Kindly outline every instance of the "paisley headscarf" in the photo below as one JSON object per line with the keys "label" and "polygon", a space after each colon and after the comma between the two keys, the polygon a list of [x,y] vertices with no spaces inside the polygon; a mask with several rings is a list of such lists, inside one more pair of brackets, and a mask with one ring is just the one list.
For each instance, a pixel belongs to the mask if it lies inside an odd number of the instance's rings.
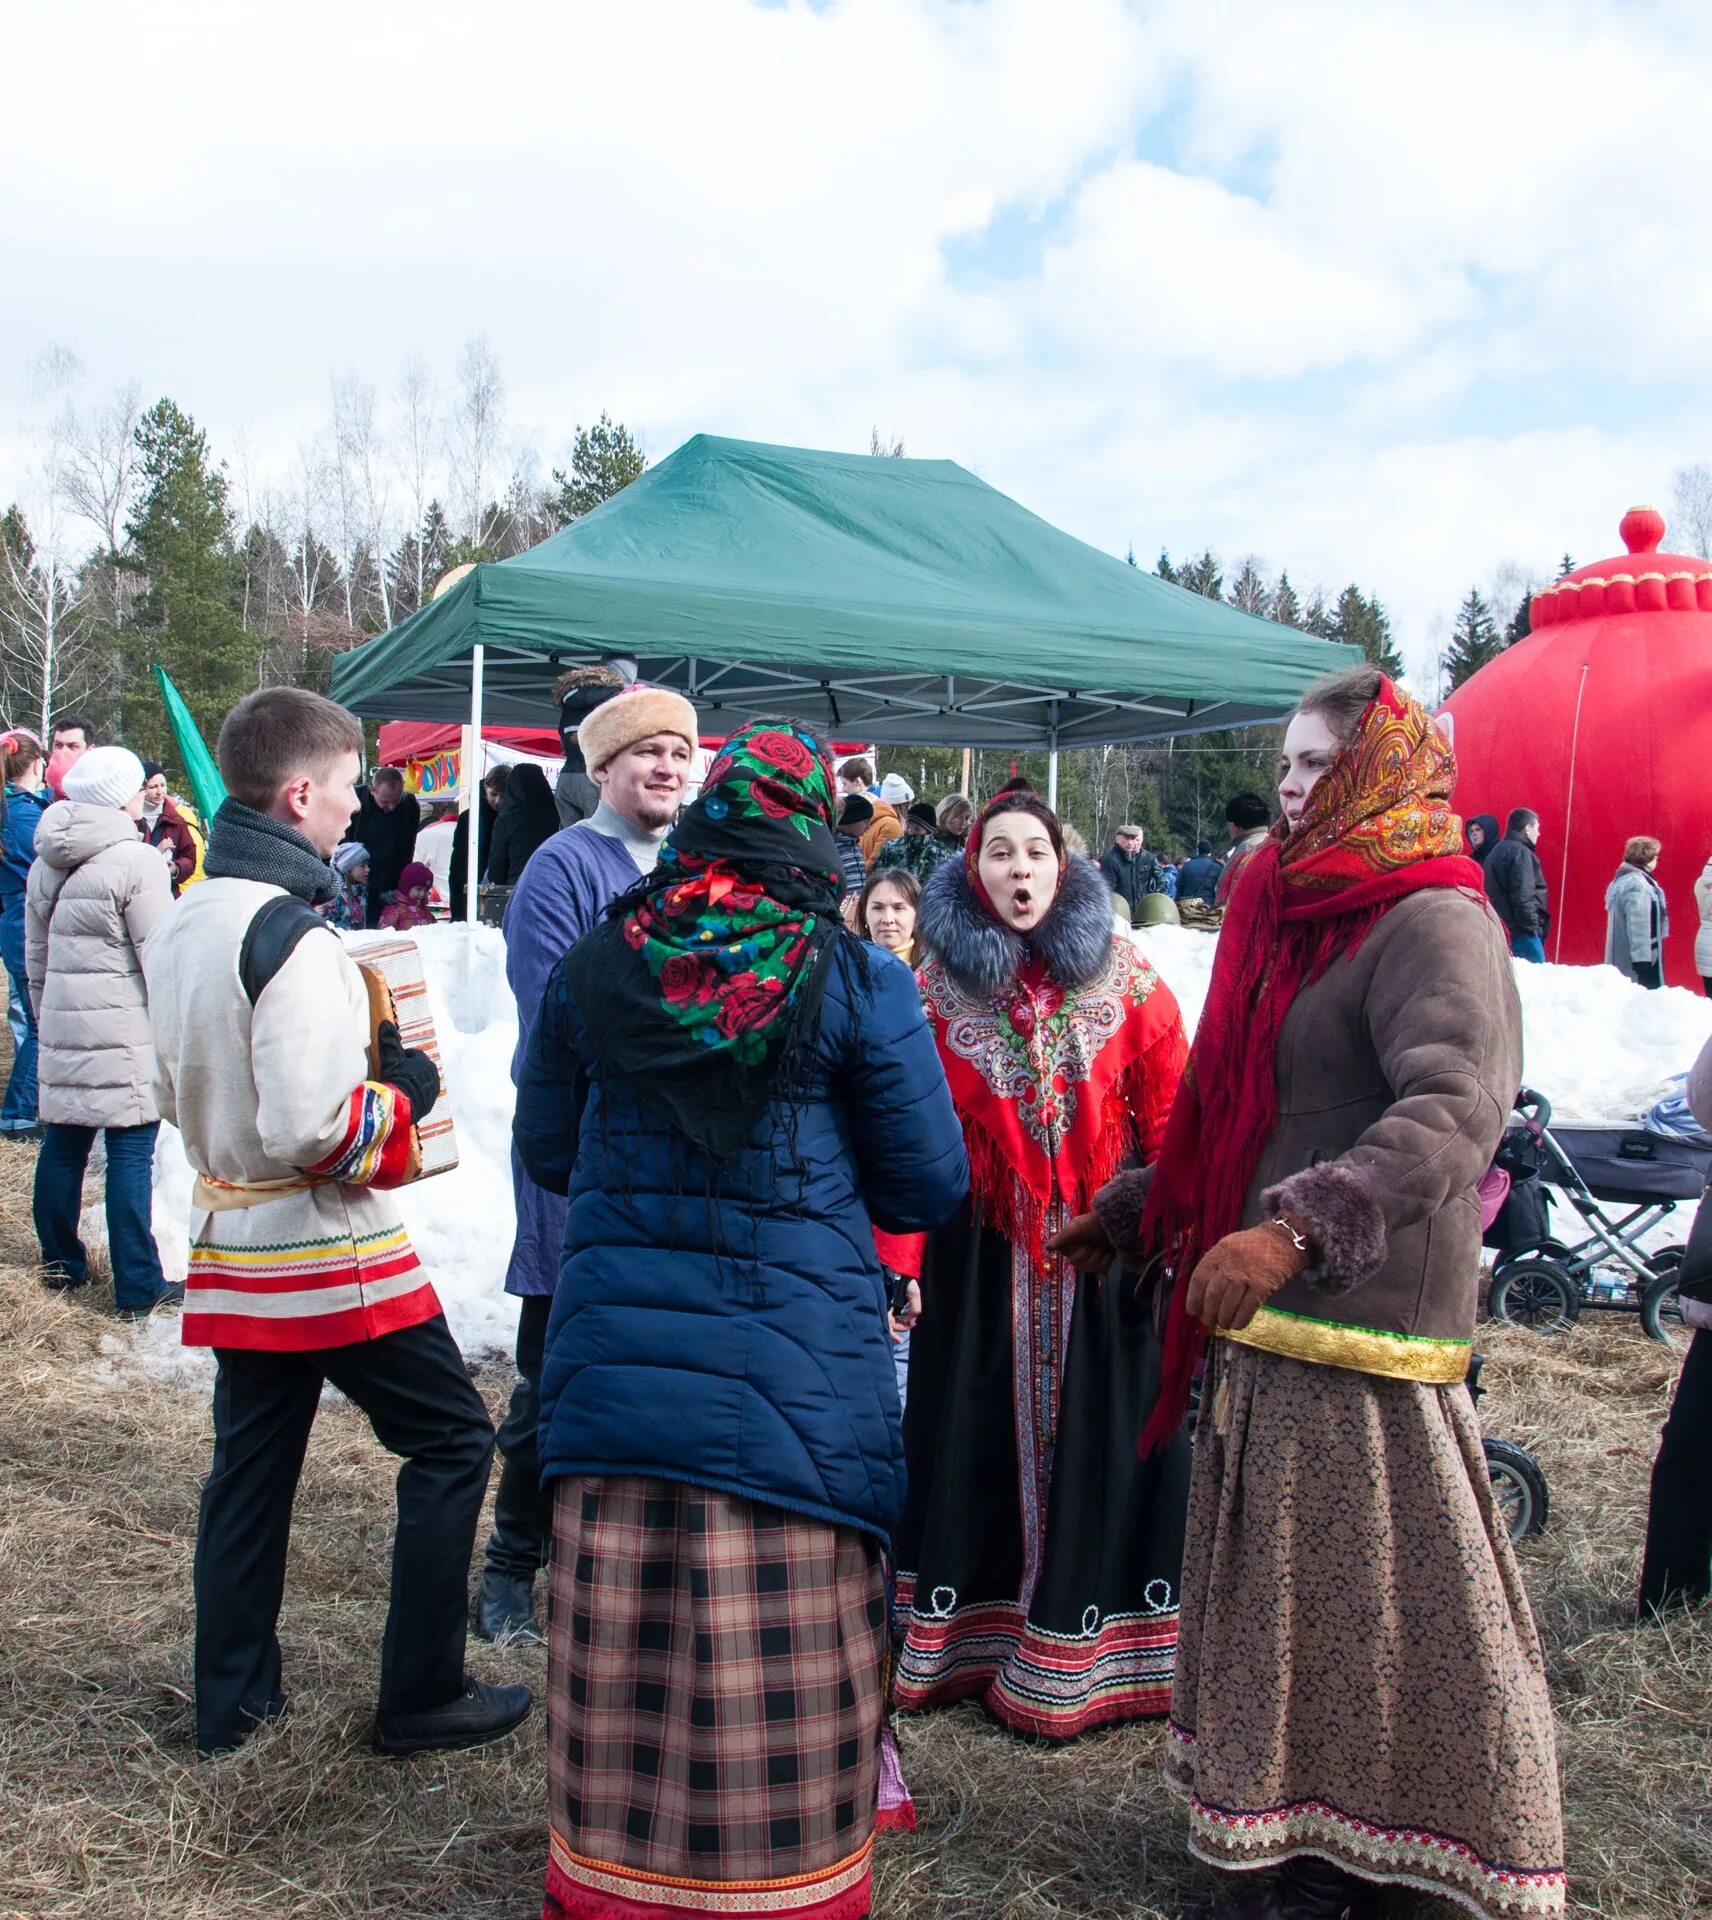
{"label": "paisley headscarf", "polygon": [[719,750],[699,794],[664,842],[653,874],[609,908],[609,919],[577,943],[565,961],[570,986],[606,1072],[709,1156],[727,1159],[741,1147],[770,1100],[782,1065],[813,1022],[842,927],[832,764],[816,736],[787,722],[757,721],[737,730]]}
{"label": "paisley headscarf", "polygon": [[1167,1441],[1181,1419],[1207,1331],[1186,1313],[1187,1282],[1202,1254],[1239,1225],[1247,1190],[1277,1119],[1276,1050],[1283,1021],[1298,992],[1359,946],[1380,917],[1399,900],[1422,888],[1459,888],[1484,901],[1480,867],[1463,853],[1462,823],[1450,806],[1457,771],[1451,745],[1425,710],[1383,677],[1353,736],[1311,791],[1295,830],[1283,819],[1245,864],[1226,911],[1203,1013],[1166,1135],[1143,1224],[1145,1238],[1157,1236],[1174,1277],[1160,1398],[1141,1438],[1144,1453]]}

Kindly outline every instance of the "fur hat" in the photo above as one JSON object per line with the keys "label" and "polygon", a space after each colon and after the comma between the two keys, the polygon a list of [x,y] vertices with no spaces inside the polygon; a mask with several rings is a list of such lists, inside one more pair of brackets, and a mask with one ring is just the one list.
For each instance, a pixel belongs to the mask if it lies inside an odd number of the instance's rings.
{"label": "fur hat", "polygon": [[674,691],[640,682],[621,690],[588,713],[577,725],[577,741],[591,775],[628,747],[657,733],[673,733],[683,738],[693,750],[698,745],[698,724],[692,703]]}
{"label": "fur hat", "polygon": [[122,807],[140,793],[145,783],[143,764],[137,755],[124,746],[111,745],[89,748],[66,771],[61,785],[65,800],[89,805]]}

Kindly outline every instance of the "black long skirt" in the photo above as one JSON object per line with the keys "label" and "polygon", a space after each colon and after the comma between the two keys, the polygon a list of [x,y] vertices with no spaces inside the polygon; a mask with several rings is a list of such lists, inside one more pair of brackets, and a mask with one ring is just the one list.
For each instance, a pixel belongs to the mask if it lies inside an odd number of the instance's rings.
{"label": "black long skirt", "polygon": [[978,1225],[970,1202],[931,1238],[923,1275],[924,1314],[913,1332],[905,1423],[910,1495],[897,1540],[898,1594],[907,1627],[895,1677],[895,1705],[908,1712],[976,1695],[1006,1726],[1045,1739],[1066,1739],[1104,1725],[1167,1713],[1173,1672],[1190,1457],[1187,1430],[1145,1464],[1137,1456],[1137,1437],[1158,1393],[1161,1351],[1150,1308],[1137,1301],[1135,1278],[1120,1267],[1097,1280],[1052,1261],[1045,1277],[1001,1233]]}

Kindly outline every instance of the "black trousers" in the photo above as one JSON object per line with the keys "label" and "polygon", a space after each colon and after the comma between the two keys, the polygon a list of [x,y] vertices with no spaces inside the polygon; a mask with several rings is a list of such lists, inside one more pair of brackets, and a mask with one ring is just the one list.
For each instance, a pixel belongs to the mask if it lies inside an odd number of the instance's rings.
{"label": "black trousers", "polygon": [[516,1344],[517,1380],[506,1417],[496,1434],[502,1465],[495,1501],[495,1526],[484,1558],[487,1569],[531,1583],[547,1560],[552,1530],[552,1500],[541,1488],[538,1437],[541,1384],[547,1329],[553,1301],[551,1294],[522,1297]]}
{"label": "black trousers", "polygon": [[388,1712],[424,1711],[445,1704],[462,1691],[468,1570],[494,1446],[492,1425],[442,1315],[365,1343],[293,1354],[217,1349],[213,1465],[203,1487],[195,1557],[195,1670],[197,1749],[204,1754],[230,1749],[284,1706],[277,1624],[283,1593],[293,1500],[324,1381],[331,1383],[363,1410],[382,1445],[400,1457],[390,1605],[382,1645],[379,1706]]}
{"label": "black trousers", "polygon": [[1712,1594],[1712,1330],[1695,1331],[1678,1383],[1653,1470],[1640,1594],[1641,1615],[1675,1602],[1697,1604]]}
{"label": "black trousers", "polygon": [[1637,983],[1648,989],[1656,990],[1662,987],[1662,960],[1649,963],[1636,961],[1632,962],[1634,973]]}

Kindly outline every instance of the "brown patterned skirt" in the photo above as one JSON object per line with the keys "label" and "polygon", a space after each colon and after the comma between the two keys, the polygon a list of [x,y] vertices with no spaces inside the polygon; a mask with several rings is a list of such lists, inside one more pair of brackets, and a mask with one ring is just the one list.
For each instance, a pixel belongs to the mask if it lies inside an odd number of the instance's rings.
{"label": "brown patterned skirt", "polygon": [[1389,1380],[1216,1341],[1195,1445],[1167,1776],[1190,1799],[1192,1851],[1220,1868],[1266,1868],[1297,1854],[1316,1854],[1370,1880],[1429,1888],[1484,1916],[1558,1916],[1564,1908],[1563,1846],[1552,1713],[1539,1645],[1511,1546],[1495,1514],[1479,1435],[1466,1389]]}
{"label": "brown patterned skirt", "polygon": [[550,1852],[543,1920],[654,1920],[703,1913],[787,1920],[866,1920],[879,1764],[887,1604],[877,1550],[864,1536],[708,1490],[643,1477],[560,1479],[555,1488],[548,1687]]}

